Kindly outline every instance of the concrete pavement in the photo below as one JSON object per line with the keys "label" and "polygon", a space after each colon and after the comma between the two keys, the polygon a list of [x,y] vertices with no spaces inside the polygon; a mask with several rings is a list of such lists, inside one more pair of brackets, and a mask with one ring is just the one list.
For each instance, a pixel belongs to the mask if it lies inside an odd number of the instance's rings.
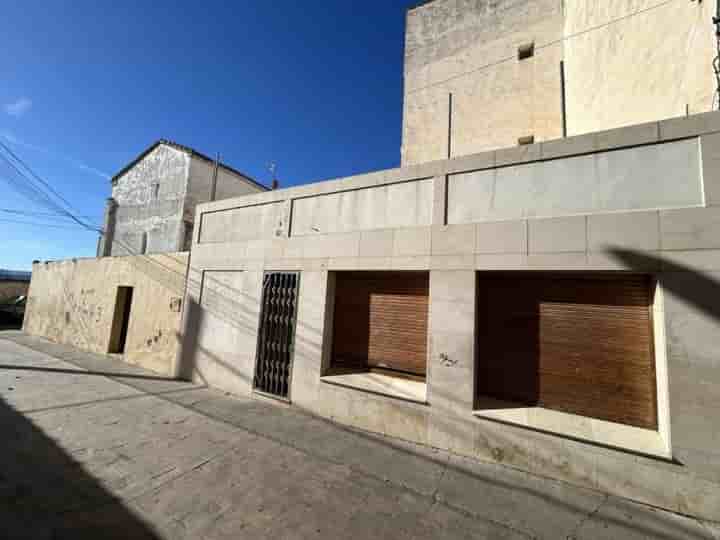
{"label": "concrete pavement", "polygon": [[204,387],[164,378],[106,357],[81,352],[16,332],[0,332],[0,426],[3,431],[0,469],[0,538],[132,538],[437,539],[483,538],[622,539],[720,539],[720,528],[714,525],[496,465],[475,462],[454,455],[345,428],[285,406],[254,399],[234,398]]}

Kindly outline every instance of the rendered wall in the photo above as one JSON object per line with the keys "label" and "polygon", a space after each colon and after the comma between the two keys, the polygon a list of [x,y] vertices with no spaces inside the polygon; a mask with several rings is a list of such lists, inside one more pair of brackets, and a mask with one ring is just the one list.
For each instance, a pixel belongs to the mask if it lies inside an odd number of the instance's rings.
{"label": "rendered wall", "polygon": [[[535,41],[537,45],[561,41],[564,23],[561,0],[506,0],[477,2],[449,0],[438,0],[407,11],[405,56],[405,85],[402,163],[408,165],[515,145],[519,137],[535,134],[536,140],[554,139],[562,135],[559,65],[562,55],[562,44],[551,45],[524,62],[517,62],[517,46]],[[453,110],[450,121],[449,96],[452,92]],[[450,122],[452,143],[448,148]]]}
{"label": "rendered wall", "polygon": [[[536,142],[562,137],[562,102],[560,62],[564,61],[566,88],[566,118],[568,135],[574,135],[713,110],[715,82],[711,63],[716,53],[713,23],[716,1],[610,0],[501,0],[495,1],[435,0],[408,11],[406,27],[404,109],[402,163],[407,165],[517,145],[520,137],[534,135]],[[517,55],[519,45],[535,42],[535,56],[519,62]],[[452,115],[448,102],[452,93]]]}
{"label": "rendered wall", "polygon": [[69,260],[34,264],[23,329],[27,333],[96,353],[107,354],[112,326],[117,289],[120,285],[134,287],[124,360],[166,375],[174,372],[173,364],[178,346],[178,332],[181,316],[179,303],[184,293],[188,255],[183,252],[148,256],[115,257]]}
{"label": "rendered wall", "polygon": [[713,110],[713,95],[716,85],[712,68],[713,59],[717,53],[712,19],[717,6],[714,0],[699,2],[663,2],[659,0],[566,1],[565,36],[572,36],[565,44],[565,63],[567,71],[567,104],[568,134],[573,135],[684,115],[687,109],[691,114]]}
{"label": "rendered wall", "polygon": [[[244,395],[251,393],[263,271],[301,271],[298,316],[290,398],[293,405],[341,423],[494,462],[704,518],[720,521],[720,429],[716,412],[720,407],[720,311],[716,304],[720,290],[720,113],[710,113],[392,170],[201,205],[196,219],[227,214],[226,230],[243,223],[238,210],[271,204],[302,208],[309,199],[399,185],[432,183],[431,225],[389,227],[379,223],[378,229],[306,233],[288,226],[279,237],[259,231],[257,239],[229,239],[219,231],[194,239],[179,365],[180,372],[223,390]],[[654,432],[536,408],[487,409],[474,399],[474,370],[484,351],[475,342],[475,278],[478,271],[528,271],[634,272],[651,274],[659,283],[653,309],[660,428]],[[335,385],[327,378],[332,330],[333,272],[345,270],[421,270],[430,272],[429,355],[425,398],[419,402]],[[497,189],[516,196],[511,213],[498,216],[487,202],[480,174],[492,174]],[[549,168],[547,174],[499,176],[522,167]],[[463,178],[463,196],[453,195],[455,179]],[[538,178],[529,198],[527,178]],[[610,189],[612,197],[598,196],[598,189]]]}
{"label": "rendered wall", "polygon": [[[212,188],[212,181],[214,173],[214,165],[193,155],[190,162],[189,177],[187,192],[187,198],[184,205],[184,220],[193,222],[195,215],[195,206],[200,203],[210,201]],[[246,195],[263,191],[262,189],[242,176],[236,174],[220,166],[218,171],[215,195],[215,200],[219,200]]]}

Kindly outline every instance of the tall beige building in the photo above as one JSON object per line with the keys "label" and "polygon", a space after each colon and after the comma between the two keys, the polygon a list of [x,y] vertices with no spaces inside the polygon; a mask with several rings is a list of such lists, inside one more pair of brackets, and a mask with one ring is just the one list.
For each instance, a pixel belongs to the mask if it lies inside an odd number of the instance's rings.
{"label": "tall beige building", "polygon": [[712,19],[717,6],[714,0],[435,0],[410,9],[407,16],[402,164],[407,165],[516,145],[522,140],[535,142],[712,110],[715,85],[712,63],[717,50]]}

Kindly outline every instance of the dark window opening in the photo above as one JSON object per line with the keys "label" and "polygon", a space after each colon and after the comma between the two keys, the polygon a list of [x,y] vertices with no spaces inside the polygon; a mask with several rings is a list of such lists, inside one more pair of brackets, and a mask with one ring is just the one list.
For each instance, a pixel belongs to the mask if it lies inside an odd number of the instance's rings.
{"label": "dark window opening", "polygon": [[518,47],[518,60],[522,61],[523,60],[530,58],[534,56],[535,49],[535,45],[533,41],[533,43],[524,44]]}
{"label": "dark window opening", "polygon": [[335,277],[335,297],[331,367],[335,370],[379,370],[422,377],[426,374],[427,356],[429,277],[428,272],[336,272]]}
{"label": "dark window opening", "polygon": [[147,252],[147,248],[148,238],[147,232],[143,232],[141,235],[140,249],[139,253],[141,254],[145,254]]}
{"label": "dark window opening", "polygon": [[193,237],[194,226],[192,222],[188,221],[184,221],[184,230],[183,235],[184,233],[183,244],[183,251],[190,251],[192,245]]}
{"label": "dark window opening", "polygon": [[529,136],[525,136],[518,138],[518,145],[530,145],[535,143],[534,135],[527,135]]}
{"label": "dark window opening", "polygon": [[655,430],[658,426],[652,314],[653,282],[649,276],[631,275],[555,273],[503,273],[483,272],[478,274],[477,313],[477,394],[527,406],[536,406],[603,420]]}
{"label": "dark window opening", "polygon": [[130,320],[133,291],[133,287],[119,286],[117,292],[108,352],[122,355],[125,351]]}

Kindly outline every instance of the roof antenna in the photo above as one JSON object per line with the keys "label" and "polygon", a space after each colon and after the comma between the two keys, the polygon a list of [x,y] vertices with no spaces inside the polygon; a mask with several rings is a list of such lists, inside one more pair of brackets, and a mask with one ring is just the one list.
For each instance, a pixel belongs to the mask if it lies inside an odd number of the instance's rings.
{"label": "roof antenna", "polygon": [[275,162],[271,162],[268,168],[272,178],[271,185],[271,190],[275,190],[279,188],[279,183],[277,179],[276,173],[277,169],[277,165]]}

